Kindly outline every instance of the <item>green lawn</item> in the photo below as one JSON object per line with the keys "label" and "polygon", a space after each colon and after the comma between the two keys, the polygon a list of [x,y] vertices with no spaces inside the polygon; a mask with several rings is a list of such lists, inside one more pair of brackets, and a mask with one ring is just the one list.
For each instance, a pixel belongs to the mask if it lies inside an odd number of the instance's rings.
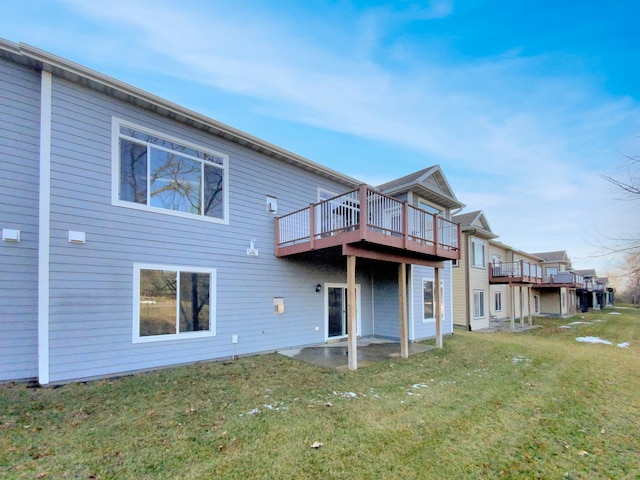
{"label": "green lawn", "polygon": [[[543,328],[523,333],[473,333],[456,330],[454,337],[445,337],[445,349],[416,355],[407,360],[390,360],[346,374],[330,371],[275,354],[222,363],[209,363],[57,388],[29,388],[25,384],[0,386],[0,478],[143,479],[147,478],[312,479],[536,479],[639,479],[640,471],[640,311],[632,308],[607,308],[568,320],[534,319]],[[576,337],[596,336],[613,342],[609,345],[577,342]],[[315,441],[324,444],[319,448],[310,448]],[[564,327],[575,321],[590,322]]]}

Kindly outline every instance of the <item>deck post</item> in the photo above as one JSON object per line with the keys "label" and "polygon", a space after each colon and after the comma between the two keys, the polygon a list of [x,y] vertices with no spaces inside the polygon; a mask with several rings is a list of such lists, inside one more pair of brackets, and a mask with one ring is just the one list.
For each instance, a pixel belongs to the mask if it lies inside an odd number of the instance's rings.
{"label": "deck post", "polygon": [[367,236],[369,220],[368,205],[368,188],[366,184],[362,184],[359,188],[359,219],[358,217],[360,238],[362,240],[366,240]]}
{"label": "deck post", "polygon": [[524,288],[521,284],[519,287],[520,294],[519,296],[520,304],[520,327],[524,326]]}
{"label": "deck post", "polygon": [[408,336],[407,313],[407,304],[406,273],[406,263],[400,263],[398,267],[398,290],[399,306],[400,328],[400,334],[401,356],[403,358],[408,358]]}
{"label": "deck post", "polygon": [[347,314],[348,336],[348,370],[357,370],[357,336],[356,287],[355,273],[356,265],[356,256],[350,254],[347,258]]}
{"label": "deck post", "polygon": [[434,282],[435,282],[434,289],[434,300],[436,328],[436,348],[443,348],[442,327],[442,304],[441,291],[440,268],[436,267],[435,269]]}
{"label": "deck post", "polygon": [[402,204],[402,223],[403,245],[406,250],[409,245],[409,228],[408,213],[409,215],[408,208],[408,204],[405,200]]}
{"label": "deck post", "polygon": [[277,217],[275,217],[274,220],[275,243],[275,250],[276,256],[279,256],[280,240],[279,221],[281,220]]}
{"label": "deck post", "polygon": [[530,327],[532,324],[532,308],[531,303],[532,297],[531,292],[532,294],[532,288],[528,287],[527,295],[528,307],[528,322]]}
{"label": "deck post", "polygon": [[309,242],[310,249],[312,250],[314,249],[315,231],[315,206],[314,204],[310,204],[309,221],[310,225],[309,232],[310,233]]}
{"label": "deck post", "polygon": [[509,285],[510,295],[510,301],[512,309],[511,321],[510,324],[511,330],[515,330],[515,324],[516,306],[516,302],[515,285],[511,284]]}

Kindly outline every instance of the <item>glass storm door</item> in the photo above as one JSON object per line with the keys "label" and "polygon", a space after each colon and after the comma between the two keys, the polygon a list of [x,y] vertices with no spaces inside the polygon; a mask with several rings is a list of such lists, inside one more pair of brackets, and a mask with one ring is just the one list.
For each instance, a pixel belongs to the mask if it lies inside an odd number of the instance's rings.
{"label": "glass storm door", "polygon": [[329,338],[341,337],[348,335],[347,318],[347,288],[343,287],[328,287],[328,329],[327,329]]}

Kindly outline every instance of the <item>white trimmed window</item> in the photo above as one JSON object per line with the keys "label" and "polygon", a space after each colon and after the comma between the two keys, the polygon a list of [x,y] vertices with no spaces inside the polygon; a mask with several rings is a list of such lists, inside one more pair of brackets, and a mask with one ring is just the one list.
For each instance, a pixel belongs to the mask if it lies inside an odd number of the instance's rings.
{"label": "white trimmed window", "polygon": [[474,319],[483,318],[485,317],[485,305],[484,296],[485,292],[480,290],[474,290],[473,294],[474,296],[474,300],[473,311]]}
{"label": "white trimmed window", "polygon": [[495,296],[494,299],[495,303],[494,308],[495,306],[495,311],[498,312],[502,311],[502,293],[500,292],[495,292]]}
{"label": "white trimmed window", "polygon": [[134,309],[133,342],[142,342],[211,336],[215,335],[215,313],[216,271],[212,269],[205,269],[193,267],[177,267],[162,265],[152,265],[134,264]]}
{"label": "white trimmed window", "polygon": [[435,317],[434,302],[434,281],[431,279],[422,279],[423,290],[423,322],[433,321]]}
{"label": "white trimmed window", "polygon": [[476,238],[472,238],[471,241],[472,266],[474,267],[485,268],[486,265],[485,260],[485,245],[483,241]]}
{"label": "white trimmed window", "polygon": [[219,223],[228,223],[228,156],[151,130],[114,119],[113,124],[114,143],[113,148],[113,203],[117,205],[166,213],[173,215],[195,217]]}

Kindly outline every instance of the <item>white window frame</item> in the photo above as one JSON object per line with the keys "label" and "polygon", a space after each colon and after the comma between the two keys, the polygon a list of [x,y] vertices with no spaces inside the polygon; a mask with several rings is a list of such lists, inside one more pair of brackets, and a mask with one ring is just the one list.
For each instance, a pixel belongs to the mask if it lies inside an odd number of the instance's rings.
{"label": "white window frame", "polygon": [[[221,224],[229,224],[229,156],[210,149],[153,129],[120,119],[112,116],[112,205],[151,212]],[[132,202],[120,199],[120,140],[121,136],[120,131],[121,126],[145,133],[164,140],[217,157],[222,160],[222,164],[211,164],[223,171],[223,214],[222,218],[209,217],[202,214],[197,214],[172,210],[151,205]],[[204,160],[196,159],[204,164],[210,164]],[[145,143],[140,140],[136,143]]]}
{"label": "white window frame", "polygon": [[[421,300],[422,310],[422,322],[425,323],[435,322],[435,311],[436,307],[435,302],[435,279],[431,277],[423,277],[422,280]],[[424,287],[426,282],[430,282],[432,285],[432,307],[433,317],[428,317],[430,318],[425,317],[424,300]]]}
{"label": "white window frame", "polygon": [[434,206],[429,202],[421,197],[418,197],[418,208],[419,208],[426,211],[431,214],[436,215],[443,216],[444,212],[439,208]]}
{"label": "white window frame", "polygon": [[502,310],[502,292],[498,291],[494,293],[494,303],[495,311],[497,312],[501,312]]}
{"label": "white window frame", "polygon": [[[216,269],[195,267],[191,266],[181,266],[158,264],[146,264],[134,263],[133,268],[133,322],[132,339],[133,343],[141,343],[190,339],[216,336],[216,292],[217,288],[216,281]],[[178,273],[182,272],[197,273],[204,273],[210,275],[209,286],[209,330],[204,330],[192,332],[185,332],[172,334],[140,336],[140,272],[143,270],[155,270],[174,271]]]}
{"label": "white window frame", "polygon": [[485,290],[473,290],[473,297],[474,300],[473,305],[473,319],[480,319],[485,318],[486,314],[485,297]]}
{"label": "white window frame", "polygon": [[[471,238],[471,261],[472,267],[477,268],[486,268],[486,247],[485,242],[477,238]],[[481,253],[481,263],[478,263],[477,253]],[[476,252],[479,248],[480,252]]]}

